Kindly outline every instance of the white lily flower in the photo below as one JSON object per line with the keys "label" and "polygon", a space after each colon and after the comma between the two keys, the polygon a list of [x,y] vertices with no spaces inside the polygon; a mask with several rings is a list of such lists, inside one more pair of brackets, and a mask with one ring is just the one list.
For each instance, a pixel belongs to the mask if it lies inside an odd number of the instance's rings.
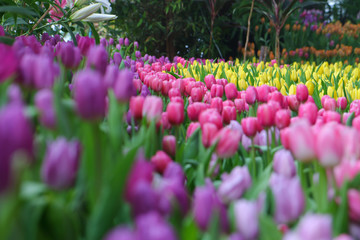
{"label": "white lily flower", "polygon": [[74,5],[78,7],[88,3],[90,1],[88,0],[76,0],[74,4]]}
{"label": "white lily flower", "polygon": [[73,13],[70,17],[71,20],[75,22],[80,21],[86,18],[97,11],[101,6],[101,4],[99,3],[95,4],[92,4],[81,9]]}
{"label": "white lily flower", "polygon": [[110,0],[95,0],[96,2],[101,3],[103,7],[101,9],[101,13],[105,13],[103,12],[110,13],[112,10],[111,5],[109,1]]}
{"label": "white lily flower", "polygon": [[91,22],[95,23],[105,21],[116,19],[117,17],[116,15],[108,14],[101,14],[95,13],[91,15],[84,19],[82,20],[84,21]]}

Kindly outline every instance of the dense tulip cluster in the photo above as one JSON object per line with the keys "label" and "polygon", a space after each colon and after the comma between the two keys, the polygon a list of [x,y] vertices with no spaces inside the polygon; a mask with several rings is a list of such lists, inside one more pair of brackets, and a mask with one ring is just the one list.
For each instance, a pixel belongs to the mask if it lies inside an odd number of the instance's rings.
{"label": "dense tulip cluster", "polygon": [[[60,219],[61,224],[77,223],[62,238],[110,239],[195,239],[211,236],[215,239],[323,239],[358,239],[360,226],[360,181],[360,104],[356,87],[351,87],[351,79],[359,76],[360,72],[357,66],[349,66],[339,71],[339,66],[324,64],[316,68],[311,64],[287,66],[260,63],[256,65],[204,60],[190,61],[177,57],[172,61],[164,57],[158,58],[141,54],[127,38],[111,44],[104,38],[98,46],[91,38],[77,36],[77,45],[51,36],[42,43],[32,36],[17,38],[12,47],[0,43],[0,51],[5,56],[0,65],[0,104],[0,207],[8,207],[19,216],[33,215],[31,207],[37,206],[42,221],[31,218],[35,239],[40,233],[52,237],[55,219]],[[9,226],[0,236],[16,238],[19,234],[15,230],[27,224],[27,219],[20,216],[18,224],[11,215],[4,214],[0,221],[0,227]],[[133,58],[124,54],[133,51]]]}

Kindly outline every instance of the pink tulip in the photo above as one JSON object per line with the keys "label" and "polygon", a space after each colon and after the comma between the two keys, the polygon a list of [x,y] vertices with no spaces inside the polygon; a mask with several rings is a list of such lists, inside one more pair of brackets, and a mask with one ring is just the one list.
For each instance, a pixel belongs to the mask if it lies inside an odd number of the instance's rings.
{"label": "pink tulip", "polygon": [[141,96],[137,96],[135,97],[131,97],[129,107],[132,114],[135,119],[142,119],[143,110],[143,106],[145,99],[145,98]]}
{"label": "pink tulip", "polygon": [[354,189],[350,189],[347,194],[348,198],[349,212],[350,219],[355,222],[359,223],[360,221],[360,193],[358,190]]}
{"label": "pink tulip", "polygon": [[204,103],[196,102],[188,106],[187,111],[188,116],[191,121],[198,121],[198,120],[200,113],[208,108],[208,105]]}
{"label": "pink tulip", "polygon": [[334,172],[336,183],[339,188],[343,185],[344,181],[350,181],[356,176],[360,173],[360,162],[358,161],[350,161],[346,159],[344,159],[341,163],[334,168]]}
{"label": "pink tulip", "polygon": [[223,108],[222,115],[222,119],[224,124],[229,124],[231,120],[236,120],[236,116],[237,116],[235,107],[234,107],[227,106]]}
{"label": "pink tulip", "polygon": [[222,118],[220,114],[214,109],[208,109],[204,111],[199,115],[199,121],[201,125],[202,125],[208,122],[216,125],[218,129],[221,129],[223,127]]}
{"label": "pink tulip", "polygon": [[252,138],[255,136],[259,129],[258,124],[259,126],[258,119],[255,117],[249,117],[242,119],[241,124],[244,133],[247,137]]}
{"label": "pink tulip", "polygon": [[288,95],[287,102],[288,104],[290,109],[295,112],[298,112],[300,104],[296,97],[296,95],[290,95],[289,97]]}
{"label": "pink tulip", "polygon": [[162,84],[161,92],[163,96],[168,96],[169,90],[171,89],[172,85],[169,81],[163,81]]}
{"label": "pink tulip", "polygon": [[223,100],[223,107],[227,107],[225,106],[231,107],[235,107],[235,105],[233,101],[229,100],[225,100],[224,102]]}
{"label": "pink tulip", "polygon": [[161,115],[161,118],[160,123],[163,128],[164,129],[170,130],[169,129],[171,128],[171,124],[169,122],[168,118],[168,114],[167,112],[163,112]]}
{"label": "pink tulip", "polygon": [[316,151],[318,159],[321,165],[325,167],[332,167],[340,163],[344,153],[344,148],[343,144],[338,144],[342,139],[342,127],[336,123],[329,123],[324,125],[317,134],[316,141]]}
{"label": "pink tulip", "polygon": [[173,98],[174,97],[181,97],[181,93],[179,89],[177,88],[172,88],[168,91],[168,95],[169,99]]}
{"label": "pink tulip", "polygon": [[347,99],[344,97],[339,97],[337,100],[337,108],[339,108],[343,111],[346,109],[347,105]]}
{"label": "pink tulip", "polygon": [[280,131],[280,140],[282,144],[285,149],[290,149],[290,140],[289,142],[290,137],[289,132],[290,134],[290,130],[289,128],[285,128]]}
{"label": "pink tulip", "polygon": [[157,122],[161,117],[163,107],[163,103],[161,98],[160,97],[152,96],[147,96],[144,101],[143,108],[143,113],[142,111],[143,117],[146,117],[148,121],[156,120],[154,121]]}
{"label": "pink tulip", "polygon": [[225,94],[227,98],[228,99],[232,100],[236,98],[238,93],[237,92],[237,88],[235,84],[233,83],[228,83],[225,87]]}
{"label": "pink tulip", "polygon": [[200,123],[196,122],[191,122],[188,127],[187,129],[186,136],[187,139],[191,137],[191,136],[195,131],[197,129],[201,127]]}
{"label": "pink tulip", "polygon": [[305,104],[301,104],[299,110],[299,117],[304,119],[308,120],[309,123],[313,125],[314,124],[315,124],[317,116],[317,107],[315,104],[311,103],[303,103]]}
{"label": "pink tulip", "polygon": [[289,110],[282,109],[282,110],[277,111],[275,117],[275,124],[277,128],[281,130],[282,129],[288,127],[290,125],[290,121],[291,117]]}
{"label": "pink tulip", "polygon": [[258,105],[257,113],[257,117],[259,122],[264,128],[268,128],[274,125],[275,121],[275,112],[273,108],[268,104],[263,104],[259,106]]}
{"label": "pink tulip", "polygon": [[252,86],[249,86],[246,90],[246,96],[245,94],[246,103],[250,105],[254,104],[256,101],[258,97],[258,94],[256,88]]}
{"label": "pink tulip", "polygon": [[205,148],[206,146],[206,148],[210,147],[213,142],[213,140],[218,131],[218,129],[216,125],[212,123],[206,123],[202,125],[202,142]]}
{"label": "pink tulip", "polygon": [[280,92],[276,91],[272,92],[270,95],[269,93],[268,101],[272,101],[270,100],[278,102],[280,106],[284,107],[284,97]]}
{"label": "pink tulip", "polygon": [[221,98],[220,97],[216,97],[211,99],[211,103],[210,108],[215,109],[221,114],[223,109],[223,102]]}
{"label": "pink tulip", "polygon": [[203,98],[203,94],[201,89],[197,87],[193,88],[192,87],[191,93],[191,97],[194,102],[201,102]]}
{"label": "pink tulip", "polygon": [[329,97],[331,96],[325,95],[321,98],[321,105],[324,107],[325,100],[332,97]]}
{"label": "pink tulip", "polygon": [[269,90],[269,86],[265,85],[264,85],[257,87],[258,96],[258,100],[263,103],[266,103],[268,100]]}
{"label": "pink tulip", "polygon": [[168,119],[170,124],[173,125],[180,125],[184,120],[184,106],[182,103],[174,102],[170,102],[167,107],[166,111],[168,114]]}
{"label": "pink tulip", "polygon": [[211,91],[211,97],[213,98],[218,97],[222,98],[224,90],[224,87],[223,86],[218,84],[214,84],[213,86],[212,84]]}
{"label": "pink tulip", "polygon": [[162,147],[164,151],[165,152],[169,155],[173,157],[175,157],[176,149],[176,137],[172,135],[167,135],[163,137],[162,143]]}
{"label": "pink tulip", "polygon": [[341,116],[338,112],[332,111],[325,111],[323,115],[323,119],[324,123],[333,122],[341,123]]}
{"label": "pink tulip", "polygon": [[306,85],[302,84],[298,84],[296,88],[296,97],[298,101],[302,103],[307,101],[309,95],[308,88],[307,89]]}
{"label": "pink tulip", "polygon": [[360,115],[360,104],[359,100],[355,100],[350,104],[350,108],[349,112],[351,113],[354,112],[355,116],[356,117]]}
{"label": "pink tulip", "polygon": [[290,178],[294,177],[296,174],[296,168],[294,159],[290,151],[283,149],[277,151],[274,156],[273,162],[273,166],[274,172],[285,177]]}
{"label": "pink tulip", "polygon": [[216,82],[215,78],[212,74],[208,74],[210,75],[205,76],[204,81],[208,90],[210,90],[212,86],[212,85],[216,84]]}
{"label": "pink tulip", "polygon": [[236,109],[239,114],[243,112],[245,109],[245,103],[244,99],[235,99],[234,101],[235,107]]}
{"label": "pink tulip", "polygon": [[241,133],[238,131],[233,130],[229,128],[223,128],[218,132],[214,138],[213,143],[217,141],[216,153],[219,158],[228,158],[234,155],[238,148],[239,143],[241,138]]}
{"label": "pink tulip", "polygon": [[336,100],[332,98],[328,97],[330,98],[326,98],[324,101],[324,105],[323,106],[326,111],[335,111],[336,109]]}
{"label": "pink tulip", "polygon": [[162,174],[165,170],[168,164],[172,162],[172,159],[163,151],[157,151],[157,153],[151,158],[151,162],[154,166],[156,171]]}

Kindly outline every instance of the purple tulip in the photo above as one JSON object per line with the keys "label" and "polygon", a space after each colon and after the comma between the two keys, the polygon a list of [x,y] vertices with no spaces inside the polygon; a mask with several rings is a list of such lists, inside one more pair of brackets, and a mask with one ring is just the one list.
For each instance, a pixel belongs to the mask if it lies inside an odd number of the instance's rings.
{"label": "purple tulip", "polygon": [[115,65],[120,66],[120,65],[122,61],[122,57],[120,53],[119,52],[115,52],[113,56],[113,60],[115,64]]}
{"label": "purple tulip", "polygon": [[22,59],[20,64],[20,68],[22,76],[23,83],[29,86],[33,86],[39,89],[44,88],[52,88],[55,80],[59,74],[59,67],[55,64],[51,58],[42,55],[26,54]]}
{"label": "purple tulip", "polygon": [[0,25],[0,36],[5,36],[5,34],[3,26]]}
{"label": "purple tulip", "polygon": [[48,146],[45,156],[41,171],[41,175],[44,182],[51,187],[58,190],[66,189],[71,187],[74,185],[78,171],[80,155],[80,144],[76,141],[72,141],[68,142],[65,138],[61,137],[50,144]]}
{"label": "purple tulip", "polygon": [[259,229],[258,218],[259,213],[258,206],[257,202],[253,202],[246,200],[237,200],[234,205],[235,219],[237,231],[246,239],[249,240],[256,239],[258,232]]}
{"label": "purple tulip", "polygon": [[54,128],[56,125],[56,116],[53,104],[53,94],[51,90],[47,89],[43,89],[43,90],[38,91],[35,97],[35,104],[38,109],[40,113],[40,120],[42,124],[48,128]]}
{"label": "purple tulip", "polygon": [[16,104],[23,105],[22,94],[20,87],[17,85],[13,84],[9,86],[7,90],[8,103],[11,104]]}
{"label": "purple tulip", "polygon": [[19,151],[26,156],[30,158],[33,156],[33,133],[29,122],[24,113],[24,109],[22,105],[18,104],[9,104],[0,110],[0,178],[0,192],[7,189],[11,183],[11,160],[15,153]]}
{"label": "purple tulip", "polygon": [[184,184],[185,182],[185,175],[181,165],[175,162],[170,162],[167,166],[163,174],[163,177],[167,179],[171,179],[177,181],[181,184]]}
{"label": "purple tulip", "polygon": [[121,70],[114,84],[114,93],[117,100],[121,102],[128,102],[132,96],[136,95],[136,91],[135,87],[133,83],[133,76],[134,76],[133,72],[127,69],[122,69],[124,70]]}
{"label": "purple tulip", "polygon": [[74,78],[74,97],[76,105],[77,111],[82,118],[90,120],[95,120],[101,118],[105,116],[106,99],[106,92],[101,77],[99,73],[92,70],[86,69],[88,70],[83,70],[77,73]]}
{"label": "purple tulip", "polygon": [[79,40],[77,40],[78,42],[78,46],[80,50],[82,55],[85,56],[86,56],[88,52],[90,47],[94,45],[95,45],[95,39],[87,37],[79,37]]}
{"label": "purple tulip", "polygon": [[112,88],[114,85],[120,72],[118,67],[114,65],[108,65],[106,71],[106,72],[104,76],[104,84],[106,87],[107,88]]}
{"label": "purple tulip", "polygon": [[108,43],[108,42],[105,38],[101,38],[100,41],[100,45],[104,47],[105,49],[107,47]]}
{"label": "purple tulip", "polygon": [[251,178],[247,167],[246,166],[242,167],[238,166],[232,170],[230,174],[226,173],[222,175],[222,182],[219,187],[218,192],[218,194],[223,201],[228,203],[241,197],[244,192],[251,186]]}
{"label": "purple tulip", "polygon": [[109,40],[109,45],[113,45],[114,44],[114,40],[115,39],[111,38]]}
{"label": "purple tulip", "polygon": [[136,218],[136,234],[137,240],[176,240],[177,238],[174,231],[167,221],[164,220],[158,213],[154,212],[149,212],[151,213],[144,214]]}
{"label": "purple tulip", "polygon": [[295,176],[296,174],[296,168],[295,164],[294,159],[290,151],[283,149],[277,151],[274,156],[273,163],[274,172],[281,175],[285,177],[291,178]]}
{"label": "purple tulip", "polygon": [[139,44],[136,40],[134,43],[134,45],[136,48],[137,50],[139,48]]}
{"label": "purple tulip", "polygon": [[61,61],[66,67],[71,69],[76,68],[78,67],[81,61],[82,57],[80,51],[81,50],[77,47],[74,47],[72,43],[66,42],[60,42],[62,43],[58,43],[59,47],[59,54]]}
{"label": "purple tulip", "polygon": [[51,39],[51,38],[48,33],[43,33],[41,37],[41,42],[44,43],[49,40]]}
{"label": "purple tulip", "polygon": [[146,97],[150,95],[151,95],[149,88],[144,84],[142,87],[141,92],[141,96]]}
{"label": "purple tulip", "polygon": [[124,38],[120,38],[119,40],[119,44],[122,45],[124,44]]}
{"label": "purple tulip", "polygon": [[106,50],[103,46],[99,45],[101,46],[91,46],[87,54],[87,62],[86,66],[89,68],[93,68],[100,72],[101,74],[105,74],[107,65],[108,65],[108,54]]}
{"label": "purple tulip", "polygon": [[104,240],[137,240],[136,236],[134,231],[127,227],[125,227],[119,226],[121,227],[117,227],[109,232],[105,237]]}
{"label": "purple tulip", "polygon": [[129,46],[129,39],[127,38],[125,38],[124,43],[125,46]]}
{"label": "purple tulip", "polygon": [[193,208],[193,212],[195,220],[200,229],[207,230],[210,225],[212,218],[217,217],[220,219],[220,225],[222,230],[226,232],[229,228],[229,224],[226,209],[224,205],[221,201],[219,197],[216,193],[216,191],[213,185],[208,178],[205,186],[197,187],[194,193]]}
{"label": "purple tulip", "polygon": [[13,50],[10,46],[3,44],[0,43],[0,54],[1,58],[0,71],[0,83],[2,82],[8,78],[13,74],[14,74],[17,68],[18,63],[17,58],[14,51]]}
{"label": "purple tulip", "polygon": [[305,206],[305,198],[299,179],[295,177],[290,179],[281,175],[273,174],[270,180],[270,186],[275,199],[276,204],[275,209],[275,218],[276,222],[284,224],[285,223],[289,223],[297,219],[301,215],[304,210]]}
{"label": "purple tulip", "polygon": [[160,198],[159,199],[159,194],[153,189],[151,183],[145,180],[139,179],[133,186],[131,190],[131,197],[128,201],[132,209],[132,212],[134,216],[139,216],[146,213],[153,211],[157,211]]}
{"label": "purple tulip", "polygon": [[135,57],[138,59],[141,58],[141,52],[140,51],[136,51],[135,53]]}

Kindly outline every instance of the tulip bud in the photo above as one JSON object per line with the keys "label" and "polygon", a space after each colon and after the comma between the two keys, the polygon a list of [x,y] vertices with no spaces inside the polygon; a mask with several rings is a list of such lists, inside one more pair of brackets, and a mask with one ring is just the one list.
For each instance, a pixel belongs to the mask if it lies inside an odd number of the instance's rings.
{"label": "tulip bud", "polygon": [[163,151],[157,151],[157,153],[151,158],[151,162],[154,166],[156,170],[157,171],[162,174],[165,170],[167,166],[173,160]]}
{"label": "tulip bud", "polygon": [[257,239],[259,229],[259,225],[258,220],[259,212],[258,207],[256,202],[252,202],[247,200],[239,200],[235,202],[234,206],[235,222],[237,231],[246,239]]}
{"label": "tulip bud", "polygon": [[170,124],[173,125],[180,125],[184,120],[184,106],[182,103],[174,102],[170,102],[168,105],[166,110],[168,114],[168,119]]}
{"label": "tulip bud", "polygon": [[258,97],[258,94],[256,88],[252,86],[250,86],[246,89],[246,93],[245,98],[247,104],[251,105],[255,103]]}
{"label": "tulip bud", "polygon": [[203,94],[201,89],[196,87],[194,87],[193,89],[192,87],[191,93],[191,97],[194,102],[201,102],[203,97]]}
{"label": "tulip bud", "polygon": [[274,125],[275,121],[275,112],[271,105],[267,104],[260,104],[262,105],[258,106],[257,113],[258,122],[265,128],[268,128]]}
{"label": "tulip bud", "polygon": [[181,97],[181,93],[179,89],[177,88],[171,88],[170,90],[169,88],[168,95],[169,99],[173,98],[174,97]]}
{"label": "tulip bud", "polygon": [[259,125],[258,120],[256,117],[248,117],[243,119],[242,118],[241,124],[243,131],[246,136],[250,138],[253,138],[256,134],[259,129],[258,126]]}
{"label": "tulip bud", "polygon": [[273,174],[270,180],[271,189],[275,199],[276,204],[275,207],[275,219],[277,223],[289,223],[297,219],[301,215],[304,210],[305,206],[305,199],[304,195],[299,179],[295,177],[293,178],[287,178],[283,176],[279,175]]}
{"label": "tulip bud", "polygon": [[218,84],[213,84],[211,88],[211,97],[213,98],[217,97],[222,98],[224,90],[223,86]]}
{"label": "tulip bud", "polygon": [[105,111],[106,101],[105,99],[106,95],[106,91],[99,73],[92,70],[82,70],[75,75],[74,80],[74,98],[77,110],[80,116],[85,119],[92,120],[101,118],[105,116]]}
{"label": "tulip bud", "polygon": [[147,96],[145,99],[143,106],[143,117],[146,117],[148,121],[156,120],[154,121],[157,122],[161,117],[163,107],[163,103],[161,98],[160,97],[152,96]]}
{"label": "tulip bud", "polygon": [[189,105],[187,109],[188,116],[191,121],[198,121],[199,116],[201,113],[202,112],[207,109],[207,105],[204,103],[196,102],[194,103]]}
{"label": "tulip bud", "polygon": [[215,109],[221,114],[223,109],[223,102],[221,98],[219,97],[215,97],[211,99],[211,103],[210,108]]}
{"label": "tulip bud", "polygon": [[236,98],[238,93],[237,90],[237,88],[235,84],[233,83],[228,83],[225,87],[225,94],[227,98],[228,99],[232,100]]}
{"label": "tulip bud", "polygon": [[240,140],[242,136],[240,132],[238,131],[233,130],[229,128],[222,128],[216,135],[213,140],[212,144],[216,143],[217,141],[216,153],[219,158],[228,158],[234,155],[238,148]]}
{"label": "tulip bud", "polygon": [[299,117],[308,120],[308,121],[311,125],[315,124],[317,117],[317,107],[315,104],[311,103],[303,103],[305,104],[301,104],[299,110]]}
{"label": "tulip bud", "polygon": [[200,123],[196,122],[191,122],[188,127],[187,129],[186,136],[187,139],[191,137],[191,136],[195,131],[197,129],[201,127]]}
{"label": "tulip bud", "polygon": [[177,238],[175,233],[170,224],[165,220],[163,218],[160,214],[154,211],[141,215],[136,218],[136,239],[159,240],[163,239],[164,240],[176,240]]}
{"label": "tulip bud", "polygon": [[308,88],[307,89],[306,85],[302,84],[298,84],[296,88],[296,97],[299,102],[302,103],[307,101],[309,95]]}
{"label": "tulip bud", "polygon": [[212,74],[208,74],[210,75],[205,76],[204,81],[208,90],[210,90],[212,86],[212,85],[216,84],[216,82],[215,78]]}
{"label": "tulip bud", "polygon": [[329,97],[324,100],[324,104],[323,106],[326,111],[335,111],[336,109],[336,100],[330,97]]}
{"label": "tulip bud", "polygon": [[137,96],[135,97],[131,97],[129,107],[133,117],[138,120],[141,119],[142,119],[143,110],[143,106],[144,104],[145,98],[141,96]]}
{"label": "tulip bud", "polygon": [[258,87],[257,86],[258,97],[260,102],[265,103],[268,101],[269,91],[269,87],[267,85],[263,85]]}
{"label": "tulip bud", "polygon": [[13,74],[17,70],[18,64],[18,59],[14,50],[12,47],[4,44],[0,44],[0,54],[2,62],[2,64],[0,66],[0,83],[5,80]]}
{"label": "tulip bud", "polygon": [[74,22],[80,21],[86,18],[100,9],[101,5],[101,3],[95,3],[97,4],[92,4],[81,9],[73,13],[70,17],[70,19]]}
{"label": "tulip bud", "polygon": [[216,135],[218,131],[218,130],[217,126],[212,123],[206,123],[202,125],[202,142],[205,148],[206,148],[210,147],[213,142],[213,140]]}
{"label": "tulip bud", "polygon": [[202,125],[208,122],[216,125],[218,129],[221,129],[223,127],[222,118],[220,114],[214,109],[208,109],[200,113],[199,117],[199,121],[201,125]]}
{"label": "tulip bud", "polygon": [[246,190],[251,186],[251,177],[249,173],[248,169],[245,165],[244,167],[237,166],[232,170],[230,174],[225,173],[221,176],[222,180],[222,182],[219,187],[218,190],[218,194],[223,201],[228,203],[237,199],[241,197]]}
{"label": "tulip bud", "polygon": [[339,165],[335,166],[334,171],[334,172],[336,183],[339,188],[343,185],[344,181],[350,181],[356,176],[360,173],[360,162],[358,161],[352,161],[346,160],[344,159]]}
{"label": "tulip bud", "polygon": [[87,37],[80,37],[80,39],[78,41],[78,46],[82,54],[83,55],[87,55],[88,51],[91,46],[95,45],[95,39]]}
{"label": "tulip bud", "polygon": [[296,97],[295,95],[290,95],[289,97],[288,95],[287,101],[290,109],[295,112],[298,112],[300,103],[299,102]]}
{"label": "tulip bud", "polygon": [[346,109],[347,105],[347,99],[344,97],[339,97],[337,100],[337,108],[339,108],[343,111]]}
{"label": "tulip bud", "polygon": [[350,189],[347,194],[348,198],[349,210],[349,215],[351,220],[358,223],[359,221],[360,223],[360,193],[358,190],[354,189]]}
{"label": "tulip bud", "polygon": [[124,44],[125,46],[129,46],[130,42],[129,44],[129,39],[127,38],[124,39]]}
{"label": "tulip bud", "polygon": [[327,215],[315,214],[308,214],[303,217],[302,218],[299,223],[297,228],[297,232],[300,237],[299,239],[304,240],[315,240],[313,239],[331,240],[332,238],[332,220],[331,216]]}
{"label": "tulip bud", "polygon": [[120,71],[114,84],[114,93],[117,100],[121,102],[125,102],[129,101],[132,96],[136,95],[136,91],[135,87],[133,83],[133,72],[127,69],[124,69]]}
{"label": "tulip bud", "polygon": [[171,135],[167,135],[163,137],[162,143],[162,147],[164,151],[168,154],[173,157],[175,157],[176,149],[176,140],[175,136]]}
{"label": "tulip bud", "polygon": [[284,150],[278,150],[275,154],[274,156],[273,163],[274,172],[285,177],[290,178],[294,177],[296,174],[296,169],[294,159],[290,151],[286,150],[282,149]]}
{"label": "tulip bud", "polygon": [[62,42],[60,43],[59,55],[62,63],[68,68],[73,69],[78,67],[82,58],[81,55],[80,49],[76,47],[74,47],[71,43],[67,42]]}
{"label": "tulip bud", "polygon": [[86,66],[89,68],[93,68],[100,72],[100,73],[105,74],[108,63],[108,55],[106,50],[102,45],[96,46],[97,45],[90,47],[87,54],[87,62]]}
{"label": "tulip bud", "polygon": [[231,120],[236,120],[236,118],[237,116],[235,107],[233,107],[227,106],[223,108],[222,115],[222,119],[224,123],[225,124],[229,124]]}
{"label": "tulip bud", "polygon": [[282,109],[282,110],[277,111],[275,115],[275,124],[277,128],[281,130],[282,129],[288,127],[290,125],[290,121],[291,117],[289,110]]}
{"label": "tulip bud", "polygon": [[235,107],[235,105],[233,101],[229,100],[225,100],[224,102],[223,100],[223,107],[227,107],[225,106],[230,107]]}
{"label": "tulip bud", "polygon": [[43,89],[38,92],[37,93],[35,97],[35,104],[38,109],[40,112],[41,117],[40,118],[41,123],[45,126],[49,128],[54,128],[56,125],[56,118],[54,109],[53,104],[53,95],[52,91],[47,89]]}
{"label": "tulip bud", "polygon": [[193,209],[193,213],[195,221],[199,227],[201,229],[205,231],[210,227],[211,219],[215,216],[220,219],[220,226],[223,231],[227,231],[229,227],[229,223],[228,220],[225,206],[221,202],[212,183],[208,179],[205,186],[201,186],[196,188],[194,194]]}
{"label": "tulip bud", "polygon": [[323,115],[323,119],[324,123],[334,122],[341,123],[341,116],[338,112],[332,111],[325,111]]}
{"label": "tulip bud", "polygon": [[47,149],[41,170],[41,174],[43,181],[51,187],[58,190],[66,189],[73,186],[75,182],[78,170],[79,165],[80,153],[80,146],[78,142],[74,141],[68,142],[64,137],[60,137],[49,145]]}

